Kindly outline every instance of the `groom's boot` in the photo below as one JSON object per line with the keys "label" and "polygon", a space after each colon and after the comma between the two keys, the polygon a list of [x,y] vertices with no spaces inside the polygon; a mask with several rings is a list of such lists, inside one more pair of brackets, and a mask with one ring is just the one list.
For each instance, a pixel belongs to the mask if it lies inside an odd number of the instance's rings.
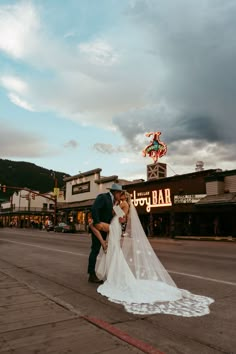
{"label": "groom's boot", "polygon": [[90,274],[88,280],[89,282],[93,283],[102,284],[103,282],[103,280],[101,280],[95,275],[97,274]]}

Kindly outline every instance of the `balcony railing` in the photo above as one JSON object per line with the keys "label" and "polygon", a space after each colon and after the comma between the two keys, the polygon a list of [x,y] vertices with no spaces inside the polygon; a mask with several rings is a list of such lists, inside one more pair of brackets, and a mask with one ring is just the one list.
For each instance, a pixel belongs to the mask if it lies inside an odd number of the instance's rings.
{"label": "balcony railing", "polygon": [[50,208],[40,207],[12,207],[10,208],[5,208],[0,209],[0,214],[5,214],[11,212],[18,213],[27,211],[30,212],[54,212],[54,209]]}

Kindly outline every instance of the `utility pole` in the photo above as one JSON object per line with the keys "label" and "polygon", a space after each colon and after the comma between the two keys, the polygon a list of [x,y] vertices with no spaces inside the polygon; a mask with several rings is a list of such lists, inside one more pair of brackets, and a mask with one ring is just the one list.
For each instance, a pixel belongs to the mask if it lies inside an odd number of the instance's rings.
{"label": "utility pole", "polygon": [[58,191],[59,193],[58,186],[58,182],[55,172],[52,170],[50,170],[51,176],[53,177],[54,183],[54,225],[58,224],[57,223],[57,205]]}

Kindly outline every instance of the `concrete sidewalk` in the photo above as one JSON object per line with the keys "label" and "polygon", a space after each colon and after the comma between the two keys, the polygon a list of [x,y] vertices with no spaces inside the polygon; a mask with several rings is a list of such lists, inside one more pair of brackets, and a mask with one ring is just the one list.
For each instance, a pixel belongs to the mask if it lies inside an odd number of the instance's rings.
{"label": "concrete sidewalk", "polygon": [[114,327],[95,318],[87,318],[82,316],[73,309],[63,306],[63,302],[60,303],[59,299],[51,299],[30,286],[26,285],[11,277],[3,271],[0,271],[0,353],[16,353],[20,354],[35,353],[39,354],[52,353],[58,354],[65,353],[84,353],[88,354],[103,353],[121,354],[128,353],[160,353],[160,351],[125,334]]}
{"label": "concrete sidewalk", "polygon": [[228,236],[175,236],[174,238],[168,237],[152,236],[154,237],[148,237],[149,241],[157,241],[161,243],[176,243],[176,241],[203,241],[222,242],[235,242],[236,244],[236,237]]}

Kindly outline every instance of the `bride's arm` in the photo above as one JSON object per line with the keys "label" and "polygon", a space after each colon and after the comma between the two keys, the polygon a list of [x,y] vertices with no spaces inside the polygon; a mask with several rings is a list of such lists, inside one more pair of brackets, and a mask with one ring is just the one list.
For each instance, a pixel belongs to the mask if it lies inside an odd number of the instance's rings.
{"label": "bride's arm", "polygon": [[[97,227],[98,223],[96,226],[92,223],[90,224],[89,225],[89,226],[94,235],[97,237],[101,244],[104,250],[105,252],[107,248],[107,243],[103,238],[100,232]],[[102,229],[101,231],[103,231]]]}
{"label": "bride's arm", "polygon": [[109,228],[110,224],[103,222],[101,222],[95,225],[96,229],[100,231],[109,232]]}

